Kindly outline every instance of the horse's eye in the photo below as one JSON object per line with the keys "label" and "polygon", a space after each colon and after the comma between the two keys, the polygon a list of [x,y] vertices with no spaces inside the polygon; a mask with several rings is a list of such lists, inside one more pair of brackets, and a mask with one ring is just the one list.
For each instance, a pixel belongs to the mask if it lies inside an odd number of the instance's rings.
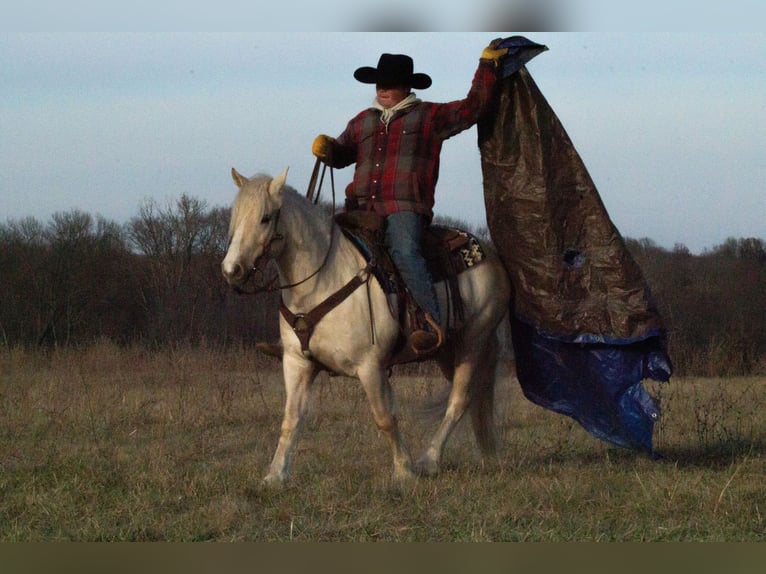
{"label": "horse's eye", "polygon": [[271,214],[267,214],[263,216],[261,220],[261,224],[266,224],[270,223],[273,217],[273,215]]}

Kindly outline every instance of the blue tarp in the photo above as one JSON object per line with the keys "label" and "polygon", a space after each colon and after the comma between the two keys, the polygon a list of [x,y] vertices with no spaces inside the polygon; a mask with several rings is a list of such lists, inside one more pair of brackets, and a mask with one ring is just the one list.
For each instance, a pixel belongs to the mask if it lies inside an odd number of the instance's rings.
{"label": "blue tarp", "polygon": [[513,317],[512,330],[518,378],[525,396],[534,403],[558,413],[572,417],[594,436],[622,447],[653,452],[652,440],[653,426],[660,416],[659,406],[643,387],[642,380],[648,377],[665,381],[670,375],[670,368],[662,352],[657,350],[651,341],[628,344],[574,344],[543,335],[532,326]]}
{"label": "blue tarp", "polygon": [[478,126],[488,227],[513,284],[512,331],[518,378],[525,396],[538,405],[573,418],[594,436],[622,447],[653,452],[652,433],[660,408],[643,387],[643,379],[667,381],[673,371],[665,349],[665,327],[642,273],[610,219],[583,162],[558,119],[524,65],[547,48],[516,35],[500,43],[510,51],[500,64],[501,81],[495,108]]}

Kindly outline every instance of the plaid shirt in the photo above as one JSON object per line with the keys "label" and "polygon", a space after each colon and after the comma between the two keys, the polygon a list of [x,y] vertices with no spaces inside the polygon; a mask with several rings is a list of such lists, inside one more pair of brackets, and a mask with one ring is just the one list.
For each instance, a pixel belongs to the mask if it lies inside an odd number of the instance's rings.
{"label": "plaid shirt", "polygon": [[418,102],[396,114],[386,126],[381,120],[381,111],[373,108],[365,110],[351,120],[342,134],[336,138],[333,148],[333,167],[342,168],[356,162],[354,177],[345,192],[350,204],[357,203],[384,215],[400,211],[414,211],[432,218],[435,192],[439,171],[440,154],[443,141],[473,126],[490,105],[495,81],[495,68],[491,62],[481,61],[475,74],[471,88],[465,99],[447,103]]}

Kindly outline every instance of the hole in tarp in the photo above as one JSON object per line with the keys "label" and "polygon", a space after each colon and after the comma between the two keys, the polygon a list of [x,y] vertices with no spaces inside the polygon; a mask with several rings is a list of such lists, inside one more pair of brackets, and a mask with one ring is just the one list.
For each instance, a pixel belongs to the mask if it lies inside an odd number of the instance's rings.
{"label": "hole in tarp", "polygon": [[585,261],[585,257],[583,253],[578,250],[574,249],[567,249],[564,253],[563,258],[563,262],[566,267],[578,269],[584,265]]}

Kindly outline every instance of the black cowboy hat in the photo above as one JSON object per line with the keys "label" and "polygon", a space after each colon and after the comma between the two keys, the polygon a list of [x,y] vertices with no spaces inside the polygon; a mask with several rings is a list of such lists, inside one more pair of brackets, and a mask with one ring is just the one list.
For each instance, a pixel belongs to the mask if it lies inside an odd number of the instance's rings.
{"label": "black cowboy hat", "polygon": [[408,55],[383,53],[380,57],[377,68],[367,66],[358,68],[354,73],[354,78],[363,83],[381,85],[387,87],[405,85],[417,89],[425,89],[431,86],[433,80],[425,73],[413,73],[413,60]]}

